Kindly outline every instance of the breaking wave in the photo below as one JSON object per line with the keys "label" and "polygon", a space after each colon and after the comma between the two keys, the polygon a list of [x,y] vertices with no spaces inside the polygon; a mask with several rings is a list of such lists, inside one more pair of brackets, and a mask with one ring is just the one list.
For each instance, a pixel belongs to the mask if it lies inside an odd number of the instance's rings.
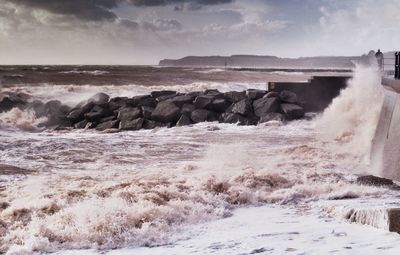
{"label": "breaking wave", "polygon": [[[354,174],[365,162],[382,98],[378,86],[378,75],[375,69],[358,67],[348,87],[316,121],[295,121],[285,125],[234,126],[225,124],[203,123],[191,127],[187,127],[107,134],[88,130],[59,133],[55,131],[36,134],[23,134],[19,137],[4,138],[0,146],[15,140],[19,146],[9,147],[9,151],[0,151],[0,155],[10,164],[24,161],[28,168],[42,172],[18,182],[10,182],[2,192],[4,202],[0,203],[0,250],[9,254],[30,254],[36,252],[53,252],[65,249],[111,249],[125,247],[151,246],[164,245],[174,241],[174,234],[189,225],[230,216],[235,208],[273,203],[304,208],[311,201],[348,199],[369,196],[379,196],[388,192],[383,188],[357,186]],[[2,115],[7,116],[20,114],[20,118],[8,117],[7,125],[19,125],[16,120],[28,119],[36,121],[29,113],[16,110]],[[101,91],[119,94],[132,87],[110,87],[108,91],[101,87]],[[87,90],[91,93],[98,88],[72,86],[71,91]],[[198,84],[178,89],[201,90]],[[223,87],[232,91],[234,84]],[[35,93],[46,95],[40,88]],[[219,83],[215,88],[223,90]]]}
{"label": "breaking wave", "polygon": [[383,90],[381,87],[381,74],[378,66],[357,66],[353,74],[352,78],[348,83],[348,87],[342,91],[338,97],[334,99],[332,103],[316,122],[316,128],[320,133],[319,138],[326,141],[336,141],[337,149],[343,151],[353,154],[359,158],[365,163],[369,163],[369,160],[372,142],[379,118],[379,114],[383,103]]}

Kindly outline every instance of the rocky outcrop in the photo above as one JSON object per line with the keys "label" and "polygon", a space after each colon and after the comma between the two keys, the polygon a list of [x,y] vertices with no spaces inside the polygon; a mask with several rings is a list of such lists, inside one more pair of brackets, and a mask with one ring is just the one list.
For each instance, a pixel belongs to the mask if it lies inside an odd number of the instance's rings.
{"label": "rocky outcrop", "polygon": [[159,127],[185,126],[198,123],[218,121],[222,123],[229,123],[241,125],[254,125],[270,121],[285,121],[298,119],[304,117],[304,110],[298,102],[296,94],[289,91],[283,91],[279,93],[252,89],[240,92],[234,91],[222,93],[217,90],[211,90],[192,92],[184,94],[173,91],[154,91],[147,95],[136,96],[131,98],[125,97],[110,98],[107,94],[100,93],[81,103],[72,108],[66,106],[55,100],[45,103],[38,101],[29,102],[29,100],[17,95],[3,95],[0,99],[0,110],[8,110],[14,107],[23,107],[33,109],[38,117],[47,117],[48,121],[42,124],[47,127],[68,127],[78,129],[95,129],[102,131],[109,129],[130,130],[151,129]]}

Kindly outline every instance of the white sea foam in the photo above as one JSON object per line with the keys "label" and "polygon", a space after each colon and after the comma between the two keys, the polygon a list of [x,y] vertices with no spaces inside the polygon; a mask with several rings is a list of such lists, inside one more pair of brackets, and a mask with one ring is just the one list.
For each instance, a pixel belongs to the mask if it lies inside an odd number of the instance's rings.
{"label": "white sea foam", "polygon": [[[10,254],[29,254],[35,252],[55,252],[65,249],[106,249],[160,245],[169,244],[181,230],[190,225],[228,217],[239,207],[261,205],[267,203],[293,206],[299,209],[309,208],[315,201],[375,197],[389,193],[385,188],[363,187],[353,184],[354,174],[360,167],[368,170],[362,159],[369,150],[363,149],[354,152],[355,144],[368,145],[367,141],[371,133],[363,130],[362,125],[374,125],[361,109],[365,99],[380,104],[372,94],[375,90],[375,82],[364,82],[361,76],[370,74],[368,69],[357,69],[350,85],[315,124],[314,121],[297,121],[284,125],[239,126],[214,123],[203,123],[189,127],[148,130],[107,134],[94,131],[82,131],[29,133],[0,130],[0,146],[8,150],[0,150],[0,157],[6,164],[19,166],[38,171],[37,175],[22,180],[9,183],[2,194],[8,205],[6,209],[0,209],[0,233],[4,233],[0,248]],[[110,87],[109,92],[120,95],[132,87]],[[368,93],[360,97],[360,82]],[[219,88],[230,90],[235,86],[218,84]],[[88,87],[82,89],[96,93],[99,88]],[[338,129],[327,128],[334,119]],[[201,90],[193,85],[183,89]],[[375,116],[374,108],[370,104],[371,114]],[[130,93],[137,94],[140,88]],[[11,143],[19,146],[6,146]]]}

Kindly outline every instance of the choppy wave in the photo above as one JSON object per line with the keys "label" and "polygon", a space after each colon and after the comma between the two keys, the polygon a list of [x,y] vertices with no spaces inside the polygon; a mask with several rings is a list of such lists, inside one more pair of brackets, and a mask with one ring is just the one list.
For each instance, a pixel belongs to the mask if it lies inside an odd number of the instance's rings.
{"label": "choppy wave", "polygon": [[[5,202],[0,207],[0,226],[1,250],[13,254],[29,254],[35,252],[52,252],[64,249],[111,249],[124,247],[153,246],[168,244],[175,233],[188,225],[230,216],[234,208],[272,203],[306,208],[309,202],[321,200],[336,200],[363,197],[377,197],[387,193],[387,189],[361,186],[354,183],[356,173],[368,170],[363,160],[368,150],[361,148],[354,153],[354,144],[368,145],[371,133],[363,130],[363,125],[373,129],[376,111],[371,106],[371,99],[379,105],[379,95],[374,98],[376,73],[369,77],[372,82],[367,82],[359,77],[371,72],[359,69],[350,86],[317,121],[296,121],[286,125],[271,124],[241,127],[225,124],[203,123],[189,127],[106,134],[93,131],[18,133],[0,130],[4,135],[0,142],[0,158],[10,165],[18,165],[23,162],[25,168],[40,172],[23,180],[8,183],[2,194]],[[132,87],[120,88],[109,86],[109,93],[125,93]],[[37,95],[53,97],[63,92],[58,91],[48,96],[39,87]],[[216,84],[217,88],[231,90],[235,85],[226,85]],[[326,129],[334,119],[338,129]],[[193,85],[183,89],[199,90],[199,85]],[[371,111],[360,111],[367,102]],[[363,94],[360,98],[360,84],[365,85]],[[96,90],[100,88],[83,87],[82,90]]]}
{"label": "choppy wave", "polygon": [[79,70],[72,70],[70,71],[63,71],[59,73],[66,74],[88,74],[97,76],[98,75],[102,75],[110,73],[108,71],[100,70],[89,71],[81,70],[77,71]]}

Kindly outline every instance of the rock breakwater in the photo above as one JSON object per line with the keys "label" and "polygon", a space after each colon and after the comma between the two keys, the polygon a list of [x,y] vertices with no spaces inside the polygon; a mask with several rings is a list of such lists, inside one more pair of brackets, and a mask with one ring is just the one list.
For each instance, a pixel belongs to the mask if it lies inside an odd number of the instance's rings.
{"label": "rock breakwater", "polygon": [[110,129],[129,130],[152,129],[158,127],[165,127],[182,126],[205,122],[217,121],[223,123],[229,123],[241,125],[255,125],[273,120],[288,121],[303,118],[305,113],[302,104],[298,100],[296,94],[290,91],[274,92],[268,92],[264,90],[250,89],[246,91],[232,91],[223,93],[217,90],[207,90],[199,92],[181,93],[169,90],[153,91],[149,94],[131,97],[111,97],[104,93],[99,93],[72,108],[56,100],[45,102],[36,100],[25,94],[8,92],[0,94],[0,112],[8,111],[16,107],[25,110],[32,110],[38,118],[46,117],[46,121],[40,124],[41,127],[53,128],[95,129],[102,131]]}

